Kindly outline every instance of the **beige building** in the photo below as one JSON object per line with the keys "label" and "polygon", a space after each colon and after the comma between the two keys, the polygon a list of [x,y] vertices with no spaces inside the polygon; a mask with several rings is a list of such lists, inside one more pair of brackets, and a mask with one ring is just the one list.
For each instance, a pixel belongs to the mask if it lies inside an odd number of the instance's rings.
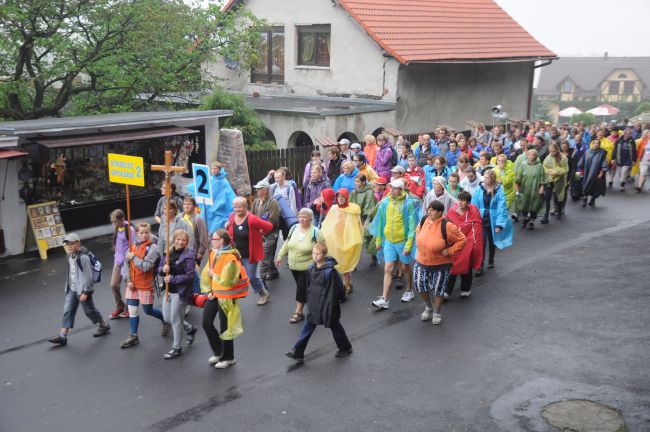
{"label": "beige building", "polygon": [[540,100],[550,100],[562,103],[563,102],[581,102],[608,103],[613,104],[639,102],[650,98],[650,57],[609,57],[606,52],[603,57],[563,57],[542,70],[538,86],[535,92],[536,97]]}
{"label": "beige building", "polygon": [[[408,133],[429,131],[442,123],[464,130],[465,120],[471,119],[491,123],[490,107],[501,103],[513,118],[527,118],[531,101],[533,74],[536,62],[556,58],[554,54],[536,41],[492,0],[480,0],[470,5],[424,0],[418,2],[357,0],[231,0],[225,8],[246,7],[271,25],[264,33],[260,51],[261,62],[250,72],[215,65],[212,72],[226,78],[225,86],[231,91],[243,93],[259,115],[280,147],[323,144],[346,137],[354,141],[383,128],[393,128]],[[492,28],[501,28],[500,33],[491,33]]]}

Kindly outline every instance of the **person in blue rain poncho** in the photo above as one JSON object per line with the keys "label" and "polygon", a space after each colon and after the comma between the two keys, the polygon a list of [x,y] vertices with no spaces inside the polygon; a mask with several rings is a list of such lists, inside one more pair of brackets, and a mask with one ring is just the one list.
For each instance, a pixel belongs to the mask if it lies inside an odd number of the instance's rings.
{"label": "person in blue rain poncho", "polygon": [[[212,190],[213,205],[205,205],[207,225],[209,233],[213,233],[218,229],[224,227],[227,221],[229,216],[233,211],[232,203],[236,195],[227,178],[227,173],[223,168],[221,162],[215,161],[210,164],[211,175],[210,179]],[[188,191],[192,196],[196,197],[194,182],[187,186]],[[204,210],[203,205],[201,205],[201,210]]]}

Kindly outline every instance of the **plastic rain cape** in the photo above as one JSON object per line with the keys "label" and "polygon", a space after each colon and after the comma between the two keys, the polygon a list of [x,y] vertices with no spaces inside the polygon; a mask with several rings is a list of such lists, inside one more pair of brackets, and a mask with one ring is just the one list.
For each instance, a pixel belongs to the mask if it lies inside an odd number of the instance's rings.
{"label": "plastic rain cape", "polygon": [[364,233],[360,218],[360,207],[354,203],[350,203],[346,208],[340,208],[337,204],[332,207],[322,224],[321,232],[326,240],[329,255],[336,259],[338,263],[335,267],[339,273],[351,272],[357,265],[360,259]]}

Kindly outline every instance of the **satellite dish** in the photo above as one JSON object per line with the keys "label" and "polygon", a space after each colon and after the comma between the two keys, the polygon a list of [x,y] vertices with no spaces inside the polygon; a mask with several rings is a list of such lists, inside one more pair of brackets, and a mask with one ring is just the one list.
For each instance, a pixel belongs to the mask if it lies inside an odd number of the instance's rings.
{"label": "satellite dish", "polygon": [[491,109],[492,114],[496,116],[497,115],[501,114],[502,110],[502,105],[496,105],[497,106],[493,106]]}

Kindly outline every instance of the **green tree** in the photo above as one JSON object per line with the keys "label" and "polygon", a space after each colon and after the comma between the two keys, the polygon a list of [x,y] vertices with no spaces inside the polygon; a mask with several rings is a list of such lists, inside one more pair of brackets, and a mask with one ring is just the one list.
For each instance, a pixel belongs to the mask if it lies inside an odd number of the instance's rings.
{"label": "green tree", "polygon": [[205,98],[201,106],[202,110],[233,110],[233,115],[220,121],[220,126],[224,128],[235,128],[242,131],[243,139],[247,150],[255,150],[276,149],[275,143],[271,141],[265,141],[266,128],[255,112],[246,102],[243,96],[227,92],[221,87],[217,86],[210,95]]}
{"label": "green tree", "polygon": [[0,118],[21,120],[60,115],[64,110],[68,114],[146,110],[150,104],[164,96],[211,88],[214,78],[207,75],[202,64],[223,57],[238,61],[244,68],[255,61],[260,28],[263,23],[241,7],[224,14],[218,5],[203,8],[187,5],[181,0],[4,0],[0,7]]}
{"label": "green tree", "polygon": [[639,105],[636,108],[634,112],[634,115],[638,115],[645,112],[650,112],[650,102],[644,102]]}
{"label": "green tree", "polygon": [[584,112],[585,113],[577,114],[573,115],[570,119],[569,124],[578,123],[582,121],[584,122],[586,126],[589,126],[597,123],[597,119],[596,118],[593,114]]}
{"label": "green tree", "polygon": [[546,121],[553,121],[553,118],[551,114],[549,101],[544,100],[538,101],[534,104],[533,109],[533,118],[537,120]]}

